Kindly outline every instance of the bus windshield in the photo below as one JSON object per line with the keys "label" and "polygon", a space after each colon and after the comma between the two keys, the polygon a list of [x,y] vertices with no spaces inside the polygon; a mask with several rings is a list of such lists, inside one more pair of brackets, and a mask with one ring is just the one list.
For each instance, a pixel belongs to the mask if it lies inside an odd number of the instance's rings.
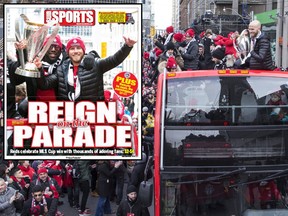
{"label": "bus windshield", "polygon": [[185,124],[189,124],[193,125],[197,124],[212,125],[240,125],[287,124],[288,120],[287,109],[288,82],[284,78],[280,78],[262,77],[202,77],[200,78],[176,79],[168,80],[167,84],[166,117],[166,124]]}

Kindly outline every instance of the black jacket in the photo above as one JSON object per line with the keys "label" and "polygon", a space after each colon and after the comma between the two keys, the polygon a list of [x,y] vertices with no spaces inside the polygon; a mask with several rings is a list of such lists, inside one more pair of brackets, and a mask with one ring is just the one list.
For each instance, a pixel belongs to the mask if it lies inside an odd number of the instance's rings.
{"label": "black jacket", "polygon": [[[125,45],[113,55],[106,58],[102,59],[97,58],[92,64],[92,68],[88,68],[85,64],[85,58],[79,66],[78,74],[78,78],[81,86],[81,92],[79,96],[76,101],[80,101],[83,100],[95,102],[100,100],[104,100],[103,75],[106,72],[114,68],[124,61],[131,51],[132,47],[128,47],[125,43]],[[69,67],[71,60],[67,58],[57,69],[57,73],[52,75],[48,77],[43,76],[43,72],[41,75],[41,85],[40,85],[42,89],[56,88],[57,92],[57,100],[61,100],[65,101],[69,100],[68,95],[69,89],[68,82],[68,75]]]}
{"label": "black jacket", "polygon": [[[26,82],[26,86],[27,90],[28,101],[34,101],[36,100],[36,96],[37,90],[39,87],[37,82],[38,78],[34,78],[22,76],[17,74],[15,74],[16,68],[20,66],[20,62],[16,61],[15,62],[11,62],[8,67],[9,72],[9,76],[12,84],[17,85]],[[63,50],[62,55],[62,61],[67,58],[66,55],[66,54]],[[53,73],[56,73],[56,66],[53,70]],[[49,74],[48,76],[50,76]]]}
{"label": "black jacket", "polygon": [[116,216],[127,216],[127,213],[132,213],[136,216],[148,216],[150,215],[147,207],[143,207],[139,201],[138,199],[134,204],[130,203],[127,199],[123,201],[122,201],[119,206],[117,210]]}
{"label": "black jacket", "polygon": [[249,53],[251,54],[250,61],[250,69],[257,69],[270,70],[274,70],[275,68],[275,66],[273,64],[269,37],[263,33],[261,33],[260,37],[256,39],[256,42],[254,46],[254,50]]}
{"label": "black jacket", "polygon": [[100,196],[104,197],[108,197],[110,196],[112,191],[111,191],[113,187],[112,186],[112,182],[113,176],[117,170],[117,168],[111,167],[110,166],[109,161],[105,161],[104,163],[100,164],[97,168],[98,172],[97,187],[97,191]]}
{"label": "black jacket", "polygon": [[199,53],[198,42],[196,40],[188,43],[186,52],[182,52],[181,54],[183,59],[184,59],[184,70],[193,69],[191,70],[196,70],[198,69]]}

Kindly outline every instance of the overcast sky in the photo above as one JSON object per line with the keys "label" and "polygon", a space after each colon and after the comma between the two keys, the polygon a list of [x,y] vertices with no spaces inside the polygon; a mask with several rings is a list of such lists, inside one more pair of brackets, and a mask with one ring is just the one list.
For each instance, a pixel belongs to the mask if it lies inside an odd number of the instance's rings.
{"label": "overcast sky", "polygon": [[172,25],[172,0],[154,0],[154,2],[155,10],[154,8],[155,14],[155,25],[156,29],[165,29],[169,26]]}

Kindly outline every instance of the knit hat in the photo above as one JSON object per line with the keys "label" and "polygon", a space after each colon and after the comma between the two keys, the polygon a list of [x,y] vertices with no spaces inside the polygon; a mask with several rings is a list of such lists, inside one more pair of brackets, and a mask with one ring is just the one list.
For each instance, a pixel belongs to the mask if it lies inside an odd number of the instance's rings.
{"label": "knit hat", "polygon": [[169,26],[166,28],[166,32],[169,34],[174,32],[174,30],[173,26]]}
{"label": "knit hat", "polygon": [[216,59],[222,60],[225,56],[225,50],[222,48],[219,48],[215,49],[212,53],[212,57],[214,58],[218,58]]}
{"label": "knit hat", "polygon": [[173,69],[177,68],[177,64],[175,58],[173,57],[169,57],[167,61],[166,68],[168,69],[175,68]]}
{"label": "knit hat", "polygon": [[202,31],[200,34],[200,38],[203,38],[205,35],[205,31]]}
{"label": "knit hat", "polygon": [[137,190],[135,186],[133,185],[129,185],[127,188],[127,194],[129,194],[133,192],[137,192]]}
{"label": "knit hat", "polygon": [[157,58],[158,56],[159,58],[159,55],[163,52],[161,50],[157,50],[155,54]]}
{"label": "knit hat", "polygon": [[187,36],[194,37],[195,33],[193,29],[188,29],[185,34],[186,38]]}
{"label": "knit hat", "polygon": [[144,59],[148,60],[150,55],[149,52],[144,52],[143,56],[144,58]]}
{"label": "knit hat", "polygon": [[80,46],[85,54],[86,47],[85,49],[85,45],[83,41],[80,37],[74,37],[76,38],[72,38],[67,42],[66,51],[68,53],[70,48],[73,46]]}
{"label": "knit hat", "polygon": [[46,168],[42,167],[38,169],[37,173],[38,175],[42,173],[48,173],[48,170]]}
{"label": "knit hat", "polygon": [[228,38],[229,40],[230,38],[234,33],[235,32],[229,32],[227,36]]}
{"label": "knit hat", "polygon": [[174,39],[178,42],[182,42],[184,37],[185,36],[181,33],[175,33],[173,36]]}
{"label": "knit hat", "polygon": [[[53,41],[51,45],[56,45],[60,47],[62,50],[62,44],[61,39],[59,35],[56,35],[56,36]],[[48,41],[48,39],[52,36],[47,36],[49,37],[46,37],[44,41],[43,46],[45,46],[45,45]]]}
{"label": "knit hat", "polygon": [[146,106],[142,108],[143,113],[144,112],[148,112],[148,106],[147,108]]}
{"label": "knit hat", "polygon": [[166,45],[166,50],[174,50],[175,47],[173,42],[168,42]]}

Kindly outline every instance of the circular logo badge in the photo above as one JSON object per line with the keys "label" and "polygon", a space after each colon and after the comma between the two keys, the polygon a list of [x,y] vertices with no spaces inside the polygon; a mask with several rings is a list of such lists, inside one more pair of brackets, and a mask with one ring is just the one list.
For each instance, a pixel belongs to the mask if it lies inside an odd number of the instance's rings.
{"label": "circular logo badge", "polygon": [[133,73],[127,72],[120,72],[114,77],[112,85],[113,85],[114,92],[119,96],[122,97],[130,97],[134,95],[138,88],[138,81],[136,77]]}

